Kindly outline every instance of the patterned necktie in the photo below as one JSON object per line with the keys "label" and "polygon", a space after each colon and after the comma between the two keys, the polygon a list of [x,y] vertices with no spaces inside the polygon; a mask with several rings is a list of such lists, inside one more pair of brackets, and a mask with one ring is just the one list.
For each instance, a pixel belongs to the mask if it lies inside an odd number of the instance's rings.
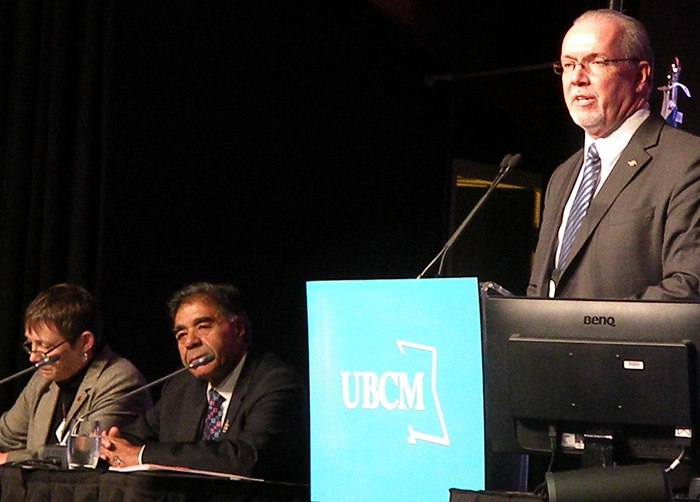
{"label": "patterned necktie", "polygon": [[222,404],[225,398],[212,388],[209,392],[208,403],[208,408],[207,415],[204,422],[203,433],[203,440],[217,440],[221,434],[222,426]]}
{"label": "patterned necktie", "polygon": [[567,262],[568,254],[576,234],[580,227],[583,219],[586,214],[596,187],[601,168],[601,161],[594,142],[589,148],[585,164],[583,170],[583,174],[580,186],[574,200],[569,214],[560,250],[558,270],[564,269]]}

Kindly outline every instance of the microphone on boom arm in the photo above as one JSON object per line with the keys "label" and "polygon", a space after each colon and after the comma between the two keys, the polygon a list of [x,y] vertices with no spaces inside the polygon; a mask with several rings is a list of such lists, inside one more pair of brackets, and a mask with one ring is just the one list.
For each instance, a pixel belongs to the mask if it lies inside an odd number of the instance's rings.
{"label": "microphone on boom arm", "polygon": [[127,393],[122,395],[115,399],[88,411],[76,419],[76,423],[73,427],[84,420],[91,415],[115,403],[129,398],[139,393],[163,382],[185,371],[196,368],[209,363],[214,360],[214,354],[208,353],[192,361],[187,365],[177,370],[154,381],[137,388]]}
{"label": "microphone on boom arm", "polygon": [[76,430],[83,421],[90,416],[103,409],[114,404],[127,399],[167,380],[182,372],[197,368],[213,361],[215,357],[212,353],[208,353],[192,361],[187,365],[164,376],[154,381],[137,388],[112,400],[94,408],[87,410],[84,414],[73,420],[70,427],[67,426],[59,445],[46,445],[40,452],[40,459],[44,462],[55,465],[59,465],[65,468],[67,466],[66,449],[65,445],[69,434]]}
{"label": "microphone on boom arm", "polygon": [[41,360],[29,367],[5,378],[0,381],[0,385],[4,384],[17,378],[25,374],[33,371],[44,366],[55,363],[60,359],[60,355],[55,354],[53,355],[47,355]]}
{"label": "microphone on boom arm", "polygon": [[421,279],[434,264],[436,261],[440,260],[437,276],[441,276],[443,272],[445,258],[448,252],[466,227],[470,224],[474,217],[496,187],[505,177],[510,171],[521,163],[523,158],[521,154],[506,154],[500,164],[498,173],[487,190],[484,194],[454,232],[437,255],[433,259],[417,277],[417,279]]}

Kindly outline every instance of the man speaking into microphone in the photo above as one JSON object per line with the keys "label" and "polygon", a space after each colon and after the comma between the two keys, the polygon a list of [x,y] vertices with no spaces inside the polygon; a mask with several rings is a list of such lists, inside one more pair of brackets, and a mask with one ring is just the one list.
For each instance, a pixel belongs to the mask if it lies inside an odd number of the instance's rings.
{"label": "man speaking into microphone", "polygon": [[[260,353],[252,345],[250,324],[237,290],[229,284],[194,283],[175,293],[168,304],[175,339],[183,365],[190,367],[189,371],[179,373],[165,384],[158,404],[122,431],[115,427],[103,435],[101,457],[117,468],[147,463],[188,467],[280,481],[303,482],[308,481],[308,419],[305,388],[296,372],[271,353]],[[191,364],[206,355],[214,356],[209,363],[198,365]]]}
{"label": "man speaking into microphone", "polygon": [[558,167],[550,179],[545,198],[543,219],[527,292],[528,296],[572,298],[626,298],[663,301],[700,301],[700,139],[665,123],[661,117],[650,109],[649,100],[653,87],[653,54],[647,31],[639,21],[612,9],[600,9],[586,12],[577,18],[562,40],[560,60],[554,63],[554,71],[561,79],[564,97],[572,119],[584,132],[584,148]]}

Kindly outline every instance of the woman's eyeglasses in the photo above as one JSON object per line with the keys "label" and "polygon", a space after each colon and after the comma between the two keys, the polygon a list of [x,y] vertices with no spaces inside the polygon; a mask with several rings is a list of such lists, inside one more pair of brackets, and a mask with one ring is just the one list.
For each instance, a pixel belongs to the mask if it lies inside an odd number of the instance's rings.
{"label": "woman's eyeglasses", "polygon": [[33,350],[34,343],[28,340],[21,344],[23,350],[29,355],[37,355],[43,358],[47,357],[50,353],[68,341],[66,340],[62,341],[49,348],[43,349]]}

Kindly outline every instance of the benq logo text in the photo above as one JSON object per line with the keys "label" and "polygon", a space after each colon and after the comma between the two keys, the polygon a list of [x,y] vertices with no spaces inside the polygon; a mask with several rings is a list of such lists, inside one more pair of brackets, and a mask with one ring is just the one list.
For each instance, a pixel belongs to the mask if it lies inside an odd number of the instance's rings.
{"label": "benq logo text", "polygon": [[601,325],[615,327],[616,323],[614,316],[584,316],[583,321],[584,325]]}

